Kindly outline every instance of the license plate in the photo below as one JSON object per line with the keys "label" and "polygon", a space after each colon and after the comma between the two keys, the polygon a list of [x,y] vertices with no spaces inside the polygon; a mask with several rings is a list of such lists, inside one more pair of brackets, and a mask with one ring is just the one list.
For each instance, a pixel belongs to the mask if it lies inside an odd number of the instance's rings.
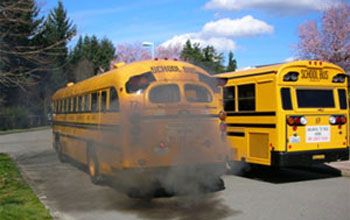
{"label": "license plate", "polygon": [[330,126],[306,126],[306,142],[309,143],[326,142],[330,142]]}
{"label": "license plate", "polygon": [[312,158],[314,160],[325,159],[325,155],[313,155]]}

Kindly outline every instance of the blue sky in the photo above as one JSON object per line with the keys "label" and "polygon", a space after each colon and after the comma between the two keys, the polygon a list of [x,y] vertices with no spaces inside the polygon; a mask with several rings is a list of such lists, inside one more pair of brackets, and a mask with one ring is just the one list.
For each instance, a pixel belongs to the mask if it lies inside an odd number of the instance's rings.
{"label": "blue sky", "polygon": [[[292,46],[298,43],[297,29],[299,25],[311,20],[319,20],[325,7],[336,4],[339,0],[151,0],[87,0],[83,1],[63,0],[63,4],[67,10],[69,16],[78,27],[78,35],[94,34],[100,38],[107,37],[116,45],[120,43],[128,43],[148,41],[153,42],[157,45],[170,46],[184,43],[188,38],[203,45],[211,44],[226,55],[229,50],[233,50],[239,68],[283,62],[287,59],[297,56]],[[57,0],[47,0],[42,3],[42,12],[46,13],[57,4]]]}

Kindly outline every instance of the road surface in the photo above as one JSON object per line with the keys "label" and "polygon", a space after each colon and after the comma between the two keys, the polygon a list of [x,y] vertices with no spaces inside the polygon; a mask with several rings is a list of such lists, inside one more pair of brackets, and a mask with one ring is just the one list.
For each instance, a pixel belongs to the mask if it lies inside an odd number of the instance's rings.
{"label": "road surface", "polygon": [[150,200],[142,200],[130,199],[123,194],[106,186],[97,186],[90,183],[89,177],[82,169],[67,163],[60,163],[57,158],[51,146],[51,129],[37,131],[4,135],[0,135],[0,152],[10,153],[20,168],[24,176],[35,190],[39,197],[50,210],[56,219],[94,220],[143,219],[151,220],[174,219],[182,220],[231,219],[257,219],[262,220],[281,219],[285,220],[306,219],[328,220],[332,219],[343,220],[348,220],[350,215],[350,178],[340,176],[338,171],[328,167],[322,166],[316,169],[285,169],[278,171],[259,169],[248,173],[244,176],[228,175],[224,176],[226,190],[217,193],[200,196],[196,196],[165,198]]}

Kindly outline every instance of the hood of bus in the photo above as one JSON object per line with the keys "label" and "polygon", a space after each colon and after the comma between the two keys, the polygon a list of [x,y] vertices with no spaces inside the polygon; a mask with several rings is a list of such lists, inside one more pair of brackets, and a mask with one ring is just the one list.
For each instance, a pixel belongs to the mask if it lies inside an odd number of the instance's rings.
{"label": "hood of bus", "polygon": [[[338,117],[345,116],[348,120],[348,116],[346,111],[338,111],[338,112],[318,114],[313,113],[305,114],[298,114],[286,115],[286,124],[285,122],[286,130],[286,149],[290,152],[294,151],[317,150],[325,149],[346,148],[349,144],[347,139],[349,130],[348,122],[341,124],[342,123],[330,124],[330,117]],[[307,120],[305,125],[289,125],[287,121],[289,117],[299,118],[303,117]]]}

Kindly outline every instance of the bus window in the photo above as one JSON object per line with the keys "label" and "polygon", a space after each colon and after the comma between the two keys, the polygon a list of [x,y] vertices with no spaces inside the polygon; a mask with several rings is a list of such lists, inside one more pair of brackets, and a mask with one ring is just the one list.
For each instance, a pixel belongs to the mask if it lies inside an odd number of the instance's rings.
{"label": "bus window", "polygon": [[298,107],[301,108],[333,108],[335,107],[333,94],[333,90],[310,89],[297,89],[296,91],[297,95]]}
{"label": "bus window", "polygon": [[63,113],[65,113],[66,105],[66,101],[64,100],[62,100],[61,111]]}
{"label": "bus window", "polygon": [[241,111],[255,111],[255,84],[248,84],[246,85],[242,85],[238,86],[238,110]]}
{"label": "bus window", "polygon": [[119,111],[119,100],[117,92],[115,88],[113,87],[111,87],[110,90],[110,96],[109,109],[112,111]]}
{"label": "bus window", "polygon": [[84,110],[85,112],[90,111],[90,98],[89,94],[86,94],[84,97]]}
{"label": "bus window", "polygon": [[102,91],[101,94],[101,106],[100,110],[104,112],[106,110],[107,98],[107,93],[106,91]]}
{"label": "bus window", "polygon": [[338,89],[339,101],[340,105],[340,109],[347,109],[346,93],[345,89]]}
{"label": "bus window", "polygon": [[72,106],[71,110],[72,112],[76,112],[76,97],[72,97],[71,100],[72,98]]}
{"label": "bus window", "polygon": [[291,97],[290,88],[281,88],[281,94],[282,102],[282,106],[284,110],[291,110],[293,109],[292,104]]}
{"label": "bus window", "polygon": [[174,84],[171,84],[167,85],[163,85],[157,86],[153,88],[152,89],[149,94],[149,100],[154,103],[170,103],[179,102],[180,100],[180,91],[178,86]]}
{"label": "bus window", "polygon": [[151,72],[146,72],[146,73],[139,75],[131,77],[130,78],[126,84],[126,89],[127,93],[135,93],[139,91],[143,91],[148,87],[151,82],[155,81],[155,78]]}
{"label": "bus window", "polygon": [[98,93],[96,92],[94,93],[92,93],[91,96],[91,111],[93,112],[97,112],[98,110]]}
{"label": "bus window", "polygon": [[230,87],[226,87],[223,89],[223,93],[224,109],[226,111],[235,111],[235,86],[228,86]]}
{"label": "bus window", "polygon": [[67,99],[66,112],[69,113],[71,109],[71,99],[69,98]]}
{"label": "bus window", "polygon": [[78,96],[78,107],[77,111],[80,112],[82,112],[82,99],[83,97],[82,96]]}
{"label": "bus window", "polygon": [[210,93],[205,87],[198,85],[190,84],[186,84],[184,88],[185,88],[185,95],[188,102],[198,102],[207,103],[212,102],[212,97]]}

